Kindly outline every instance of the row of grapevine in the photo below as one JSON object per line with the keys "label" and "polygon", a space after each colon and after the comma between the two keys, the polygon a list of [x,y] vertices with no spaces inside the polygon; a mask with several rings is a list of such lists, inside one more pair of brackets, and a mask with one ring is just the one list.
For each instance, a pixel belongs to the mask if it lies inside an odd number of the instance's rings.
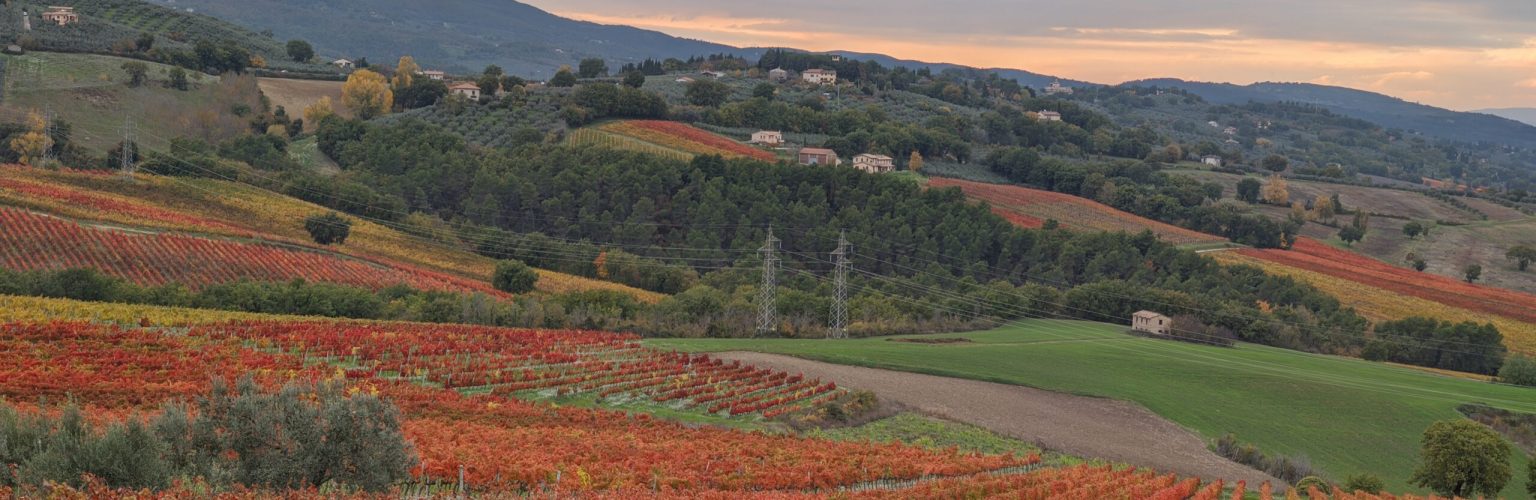
{"label": "row of grapevine", "polygon": [[193,288],[243,279],[262,281],[288,281],[294,279],[343,284],[379,289],[403,283],[420,289],[486,293],[497,296],[507,296],[485,284],[447,277],[414,273],[325,253],[267,245],[166,234],[147,234],[88,227],[65,220],[17,209],[0,207],[0,266],[14,270],[54,270],[75,267],[94,268],[145,286],[179,283]]}

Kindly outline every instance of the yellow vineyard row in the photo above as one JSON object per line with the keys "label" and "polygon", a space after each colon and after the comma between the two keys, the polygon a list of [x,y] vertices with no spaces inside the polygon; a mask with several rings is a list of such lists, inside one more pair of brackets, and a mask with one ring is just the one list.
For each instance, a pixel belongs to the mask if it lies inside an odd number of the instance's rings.
{"label": "yellow vineyard row", "polygon": [[1346,305],[1354,308],[1362,315],[1374,321],[1395,320],[1413,316],[1427,317],[1456,322],[1493,323],[1504,336],[1506,346],[1512,351],[1530,355],[1536,353],[1536,324],[1480,313],[1390,291],[1311,271],[1296,268],[1230,252],[1217,252],[1210,255],[1225,264],[1240,264],[1258,267],[1270,274],[1290,277],[1307,283],[1338,298]]}

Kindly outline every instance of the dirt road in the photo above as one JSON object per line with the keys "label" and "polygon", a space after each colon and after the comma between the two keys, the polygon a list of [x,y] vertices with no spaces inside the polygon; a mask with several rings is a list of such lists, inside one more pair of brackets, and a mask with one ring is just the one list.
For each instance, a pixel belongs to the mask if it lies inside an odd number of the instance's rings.
{"label": "dirt road", "polygon": [[716,353],[717,357],[832,381],[841,386],[874,391],[883,401],[895,402],[934,416],[983,427],[1003,435],[1036,443],[1046,448],[1073,455],[1104,459],[1209,479],[1245,480],[1252,488],[1265,481],[1282,484],[1263,473],[1219,457],[1208,450],[1202,438],[1138,405],[1116,400],[1071,395],[1012,385],[825,363],[786,356],[747,352]]}

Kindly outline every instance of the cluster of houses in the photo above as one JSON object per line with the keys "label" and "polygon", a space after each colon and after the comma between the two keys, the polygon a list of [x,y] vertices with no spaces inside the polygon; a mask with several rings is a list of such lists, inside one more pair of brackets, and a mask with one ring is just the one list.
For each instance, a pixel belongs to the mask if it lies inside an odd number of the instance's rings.
{"label": "cluster of houses", "polygon": [[[834,150],[823,148],[805,147],[798,151],[796,156],[797,164],[809,166],[836,166],[844,164],[842,160]],[[855,156],[852,160],[852,167],[870,173],[886,173],[894,171],[895,163],[892,157],[877,154],[868,153]],[[779,146],[785,143],[783,133],[779,131],[760,131],[752,134],[749,144],[769,146]]]}

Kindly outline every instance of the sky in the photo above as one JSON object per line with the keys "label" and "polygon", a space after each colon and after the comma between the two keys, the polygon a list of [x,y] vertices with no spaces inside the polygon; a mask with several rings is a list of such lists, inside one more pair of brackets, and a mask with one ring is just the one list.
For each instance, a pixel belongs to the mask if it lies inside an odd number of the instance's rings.
{"label": "sky", "polygon": [[528,3],[562,16],[601,23],[631,25],[679,36],[739,46],[769,46],[881,53],[901,58],[984,67],[1013,68],[1104,84],[1159,76],[1242,84],[1264,81],[1322,83],[1380,92],[1413,101],[1459,110],[1511,107],[1536,107],[1536,0],[950,0],[777,0],[768,2],[731,0],[534,0]]}

